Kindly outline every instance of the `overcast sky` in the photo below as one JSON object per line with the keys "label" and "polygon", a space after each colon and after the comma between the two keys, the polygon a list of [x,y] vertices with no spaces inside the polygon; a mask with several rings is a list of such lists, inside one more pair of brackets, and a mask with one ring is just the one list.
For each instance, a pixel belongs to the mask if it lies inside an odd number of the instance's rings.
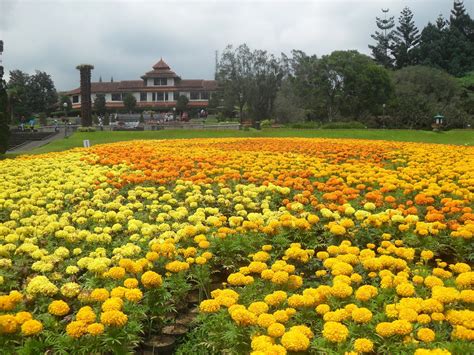
{"label": "overcast sky", "polygon": [[[45,71],[51,75],[58,90],[69,90],[79,86],[79,74],[75,67],[81,63],[94,64],[93,81],[97,81],[100,75],[104,80],[137,80],[162,57],[183,79],[212,79],[215,65],[215,50],[221,51],[228,44],[246,43],[252,48],[265,49],[275,54],[288,53],[293,49],[300,49],[309,54],[325,55],[335,50],[355,49],[368,54],[368,45],[371,41],[370,35],[375,29],[375,17],[381,15],[380,8],[389,8],[396,19],[404,6],[409,6],[414,13],[417,26],[421,28],[441,14],[448,17],[453,0],[337,0],[287,1],[220,1],[103,0],[0,0],[0,37],[5,43],[3,61],[6,71],[17,69],[32,73],[36,70]],[[474,0],[465,0],[465,5],[472,17],[474,12]]]}

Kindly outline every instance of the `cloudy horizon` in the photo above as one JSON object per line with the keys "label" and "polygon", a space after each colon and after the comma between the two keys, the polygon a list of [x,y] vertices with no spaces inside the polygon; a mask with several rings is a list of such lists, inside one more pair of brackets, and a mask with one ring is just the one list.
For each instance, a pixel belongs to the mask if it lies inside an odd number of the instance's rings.
{"label": "cloudy horizon", "polygon": [[[9,71],[19,69],[30,74],[37,70],[44,71],[51,75],[58,91],[70,90],[79,86],[79,74],[75,67],[82,63],[94,64],[92,79],[97,82],[101,76],[104,81],[137,80],[162,57],[178,75],[185,79],[213,79],[215,65],[215,50],[221,51],[229,44],[238,45],[245,42],[253,49],[264,49],[277,55],[283,52],[289,54],[292,49],[300,49],[309,54],[324,55],[336,50],[354,49],[366,54],[370,53],[368,44],[373,42],[370,36],[376,29],[375,16],[381,16],[380,8],[388,8],[396,20],[404,6],[412,8],[416,24],[420,30],[430,21],[434,21],[440,13],[447,18],[454,2],[450,0],[383,0],[259,1],[152,1],[138,0],[132,1],[92,0],[0,0],[0,37],[5,43],[3,62],[7,76]],[[474,4],[466,1],[465,6],[472,18],[474,10]]]}

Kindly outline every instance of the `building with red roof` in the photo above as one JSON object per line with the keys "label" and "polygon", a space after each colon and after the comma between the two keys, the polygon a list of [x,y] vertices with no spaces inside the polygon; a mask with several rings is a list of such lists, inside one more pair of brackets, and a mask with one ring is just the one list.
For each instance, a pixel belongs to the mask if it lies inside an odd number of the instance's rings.
{"label": "building with red roof", "polygon": [[[147,108],[168,110],[176,106],[177,98],[182,95],[186,96],[189,99],[188,106],[196,108],[204,108],[208,106],[209,97],[212,92],[217,90],[217,81],[200,79],[194,80],[183,79],[172,70],[166,62],[161,59],[151,69],[140,78],[143,80],[129,80],[114,82],[91,82],[91,100],[94,101],[97,94],[104,94],[106,99],[106,108],[123,108],[123,98],[127,93],[131,93],[136,99],[138,108]],[[81,106],[80,88],[63,93],[71,98],[73,108],[78,110]]]}

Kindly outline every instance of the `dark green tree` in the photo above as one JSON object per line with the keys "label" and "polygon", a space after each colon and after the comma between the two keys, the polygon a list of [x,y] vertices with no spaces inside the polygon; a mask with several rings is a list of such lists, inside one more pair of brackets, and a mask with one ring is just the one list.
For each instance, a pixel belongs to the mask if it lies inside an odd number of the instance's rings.
{"label": "dark green tree", "polygon": [[251,51],[246,44],[243,44],[233,50],[233,46],[228,46],[223,52],[219,62],[217,76],[219,84],[223,91],[224,100],[230,102],[235,102],[238,107],[240,119],[242,120],[243,116],[244,107],[247,107],[252,119],[257,120],[269,118],[273,112],[274,101],[283,76],[283,72],[280,60],[273,55],[263,50],[257,50]]}
{"label": "dark green tree", "polygon": [[187,107],[189,100],[186,95],[180,95],[177,100],[176,106],[176,110],[181,113],[187,110]]}
{"label": "dark green tree", "polygon": [[376,45],[368,45],[372,52],[372,56],[376,62],[382,65],[387,68],[389,68],[393,66],[394,59],[391,55],[392,43],[394,39],[394,29],[395,24],[393,15],[387,18],[387,14],[389,11],[389,9],[381,9],[384,14],[384,18],[376,17],[376,25],[379,30],[370,36],[376,41]]}
{"label": "dark green tree", "polygon": [[458,81],[447,73],[438,69],[422,66],[410,66],[394,72],[393,77],[395,89],[395,99],[390,108],[393,119],[392,126],[416,129],[430,129],[433,122],[433,116],[439,113],[446,117],[448,127],[462,127],[466,124],[467,116],[461,106],[460,95],[461,97],[461,88]]}
{"label": "dark green tree", "polygon": [[446,39],[445,39],[447,30],[446,21],[440,14],[435,24],[429,23],[424,28],[421,33],[419,46],[418,49],[418,55],[420,64],[433,67],[441,68],[446,70],[448,65],[447,63],[448,57],[445,45]]}
{"label": "dark green tree", "polygon": [[135,97],[131,93],[127,93],[124,97],[123,99],[123,103],[125,107],[130,113],[135,109],[137,101]]}
{"label": "dark green tree", "polygon": [[394,44],[392,49],[392,53],[395,59],[395,66],[398,68],[416,64],[418,60],[417,49],[416,51],[420,38],[419,30],[417,28],[413,20],[413,12],[406,6],[402,11],[399,18],[399,23],[394,34]]}
{"label": "dark green tree", "polygon": [[3,78],[3,70],[4,72],[3,66],[0,65],[0,155],[6,152],[8,148],[9,136],[10,136],[9,125],[8,126],[9,119],[8,112],[7,114],[8,98],[6,88],[6,84]]}
{"label": "dark green tree", "polygon": [[94,100],[94,109],[98,114],[103,115],[106,113],[106,99],[104,94],[97,94]]}
{"label": "dark green tree", "polygon": [[27,101],[28,107],[32,112],[39,113],[43,112],[48,114],[54,109],[58,99],[57,93],[53,82],[50,75],[44,72],[36,71],[34,75],[30,76],[28,82],[28,88],[27,92],[28,94]]}
{"label": "dark green tree", "polygon": [[10,100],[9,99],[10,115],[13,117],[19,118],[22,116],[28,117],[32,112],[31,108],[28,106],[29,86],[29,75],[25,73],[20,70],[14,70],[10,72],[10,77],[9,81],[7,85],[7,91],[9,92]]}
{"label": "dark green tree", "polygon": [[462,0],[455,0],[453,4],[453,9],[451,10],[450,21],[450,26],[458,29],[465,37],[471,41],[474,41],[474,21],[470,17],[465,8]]}

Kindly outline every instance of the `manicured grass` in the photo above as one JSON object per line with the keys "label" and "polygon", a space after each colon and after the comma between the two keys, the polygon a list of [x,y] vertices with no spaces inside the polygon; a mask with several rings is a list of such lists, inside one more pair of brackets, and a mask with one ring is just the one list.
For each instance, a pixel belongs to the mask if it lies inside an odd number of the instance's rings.
{"label": "manicured grass", "polygon": [[[398,130],[354,129],[334,129],[330,130],[312,129],[282,129],[265,129],[260,131],[252,130],[248,131],[230,130],[173,130],[130,132],[79,132],[72,135],[71,137],[54,141],[44,146],[22,154],[37,154],[55,151],[60,151],[76,147],[82,147],[84,139],[89,139],[91,145],[121,141],[140,139],[178,139],[201,138],[246,137],[307,137],[368,139],[416,142],[439,143],[443,144],[474,145],[474,130],[455,130],[439,133],[430,131]],[[7,157],[13,157],[18,154],[7,154]]]}

